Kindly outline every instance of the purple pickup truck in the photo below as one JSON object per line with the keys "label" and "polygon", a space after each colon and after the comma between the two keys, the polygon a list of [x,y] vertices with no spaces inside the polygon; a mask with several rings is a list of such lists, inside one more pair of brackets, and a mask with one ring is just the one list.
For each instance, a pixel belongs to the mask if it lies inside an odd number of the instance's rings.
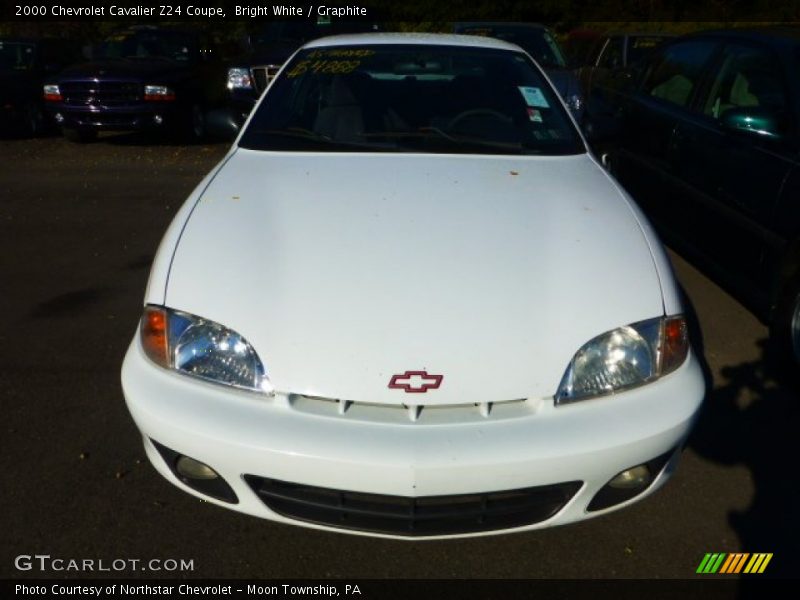
{"label": "purple pickup truck", "polygon": [[207,112],[224,102],[226,72],[223,63],[217,60],[210,42],[203,33],[148,27],[138,27],[117,32],[92,49],[90,61],[72,66],[48,79],[43,89],[46,107],[67,138],[79,142],[93,140],[101,130],[129,131],[140,130],[163,131],[179,134],[190,140],[197,140],[205,136]]}

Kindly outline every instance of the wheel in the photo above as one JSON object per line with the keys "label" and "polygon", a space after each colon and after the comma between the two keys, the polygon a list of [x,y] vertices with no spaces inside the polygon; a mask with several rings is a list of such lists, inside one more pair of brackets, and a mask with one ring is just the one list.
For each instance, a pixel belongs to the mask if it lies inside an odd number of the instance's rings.
{"label": "wheel", "polygon": [[800,364],[800,278],[796,278],[785,286],[780,300],[776,308],[771,327],[771,337],[777,362],[782,365],[796,371]]}
{"label": "wheel", "polygon": [[97,138],[97,131],[93,130],[76,128],[64,128],[63,131],[64,137],[68,140],[75,143],[85,143],[93,141]]}

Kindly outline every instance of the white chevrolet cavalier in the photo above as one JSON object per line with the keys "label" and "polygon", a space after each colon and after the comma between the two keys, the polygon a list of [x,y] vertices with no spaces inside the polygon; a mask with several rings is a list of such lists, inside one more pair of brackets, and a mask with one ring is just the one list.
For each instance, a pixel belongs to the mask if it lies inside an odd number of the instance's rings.
{"label": "white chevrolet cavalier", "polygon": [[518,47],[498,40],[455,36],[373,34],[322,39],[300,48],[272,83],[228,154],[189,197],[164,236],[151,272],[141,323],[121,369],[124,394],[154,467],[175,485],[210,502],[275,521],[379,536],[429,538],[528,530],[573,522],[621,508],[652,493],[669,478],[705,393],[701,369],[689,346],[678,290],[662,246],[636,205],[596,161],[542,70]]}

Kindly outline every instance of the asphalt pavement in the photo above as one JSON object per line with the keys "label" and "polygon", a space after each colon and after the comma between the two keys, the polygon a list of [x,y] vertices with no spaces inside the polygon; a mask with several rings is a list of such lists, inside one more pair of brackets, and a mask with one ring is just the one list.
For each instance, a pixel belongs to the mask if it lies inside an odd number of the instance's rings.
{"label": "asphalt pavement", "polygon": [[800,425],[798,395],[779,382],[763,360],[768,329],[717,285],[673,253],[674,267],[698,318],[693,341],[706,360],[709,384],[706,406],[672,481],[655,495],[623,511],[573,525],[527,533],[435,542],[382,540],[281,525],[226,510],[187,495],[160,477],[146,460],[140,438],[124,404],[118,375],[123,357],[137,327],[149,266],[164,230],[186,196],[227,150],[223,144],[188,146],[156,144],[135,135],[108,135],[89,145],[75,145],[57,137],[32,140],[0,140],[0,430],[3,492],[0,496],[0,578],[63,577],[65,573],[17,569],[14,558],[23,555],[45,554],[66,559],[191,559],[194,569],[188,572],[121,572],[114,576],[270,578],[690,578],[707,552],[773,552],[768,574],[792,576],[800,565],[798,493],[794,480]]}

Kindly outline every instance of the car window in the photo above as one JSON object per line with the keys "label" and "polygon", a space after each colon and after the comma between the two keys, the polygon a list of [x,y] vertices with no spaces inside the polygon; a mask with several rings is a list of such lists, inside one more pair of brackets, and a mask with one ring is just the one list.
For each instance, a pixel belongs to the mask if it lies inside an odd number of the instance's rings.
{"label": "car window", "polygon": [[733,108],[756,107],[769,109],[771,113],[779,115],[786,113],[787,101],[787,93],[778,64],[773,55],[765,49],[732,44],[725,47],[720,67],[709,89],[709,93],[704,103],[703,113],[718,120],[728,110]]}
{"label": "car window", "polygon": [[556,94],[535,65],[524,54],[508,50],[432,45],[342,46],[313,48],[300,51],[274,82],[239,142],[243,147],[266,150],[367,151],[445,153],[536,154],[582,154],[586,149]]}
{"label": "car window", "polygon": [[620,37],[611,37],[603,51],[598,62],[598,66],[603,68],[614,69],[623,66],[623,39]]}
{"label": "car window", "polygon": [[135,32],[113,34],[98,46],[96,54],[99,58],[113,59],[117,58],[138,59],[167,59],[182,62],[188,62],[196,57],[197,47],[196,38],[189,34],[172,31],[157,31],[144,30]]}
{"label": "car window", "polygon": [[716,46],[715,42],[698,40],[677,43],[668,47],[651,63],[644,80],[643,91],[653,97],[681,106],[687,106],[704,68]]}

